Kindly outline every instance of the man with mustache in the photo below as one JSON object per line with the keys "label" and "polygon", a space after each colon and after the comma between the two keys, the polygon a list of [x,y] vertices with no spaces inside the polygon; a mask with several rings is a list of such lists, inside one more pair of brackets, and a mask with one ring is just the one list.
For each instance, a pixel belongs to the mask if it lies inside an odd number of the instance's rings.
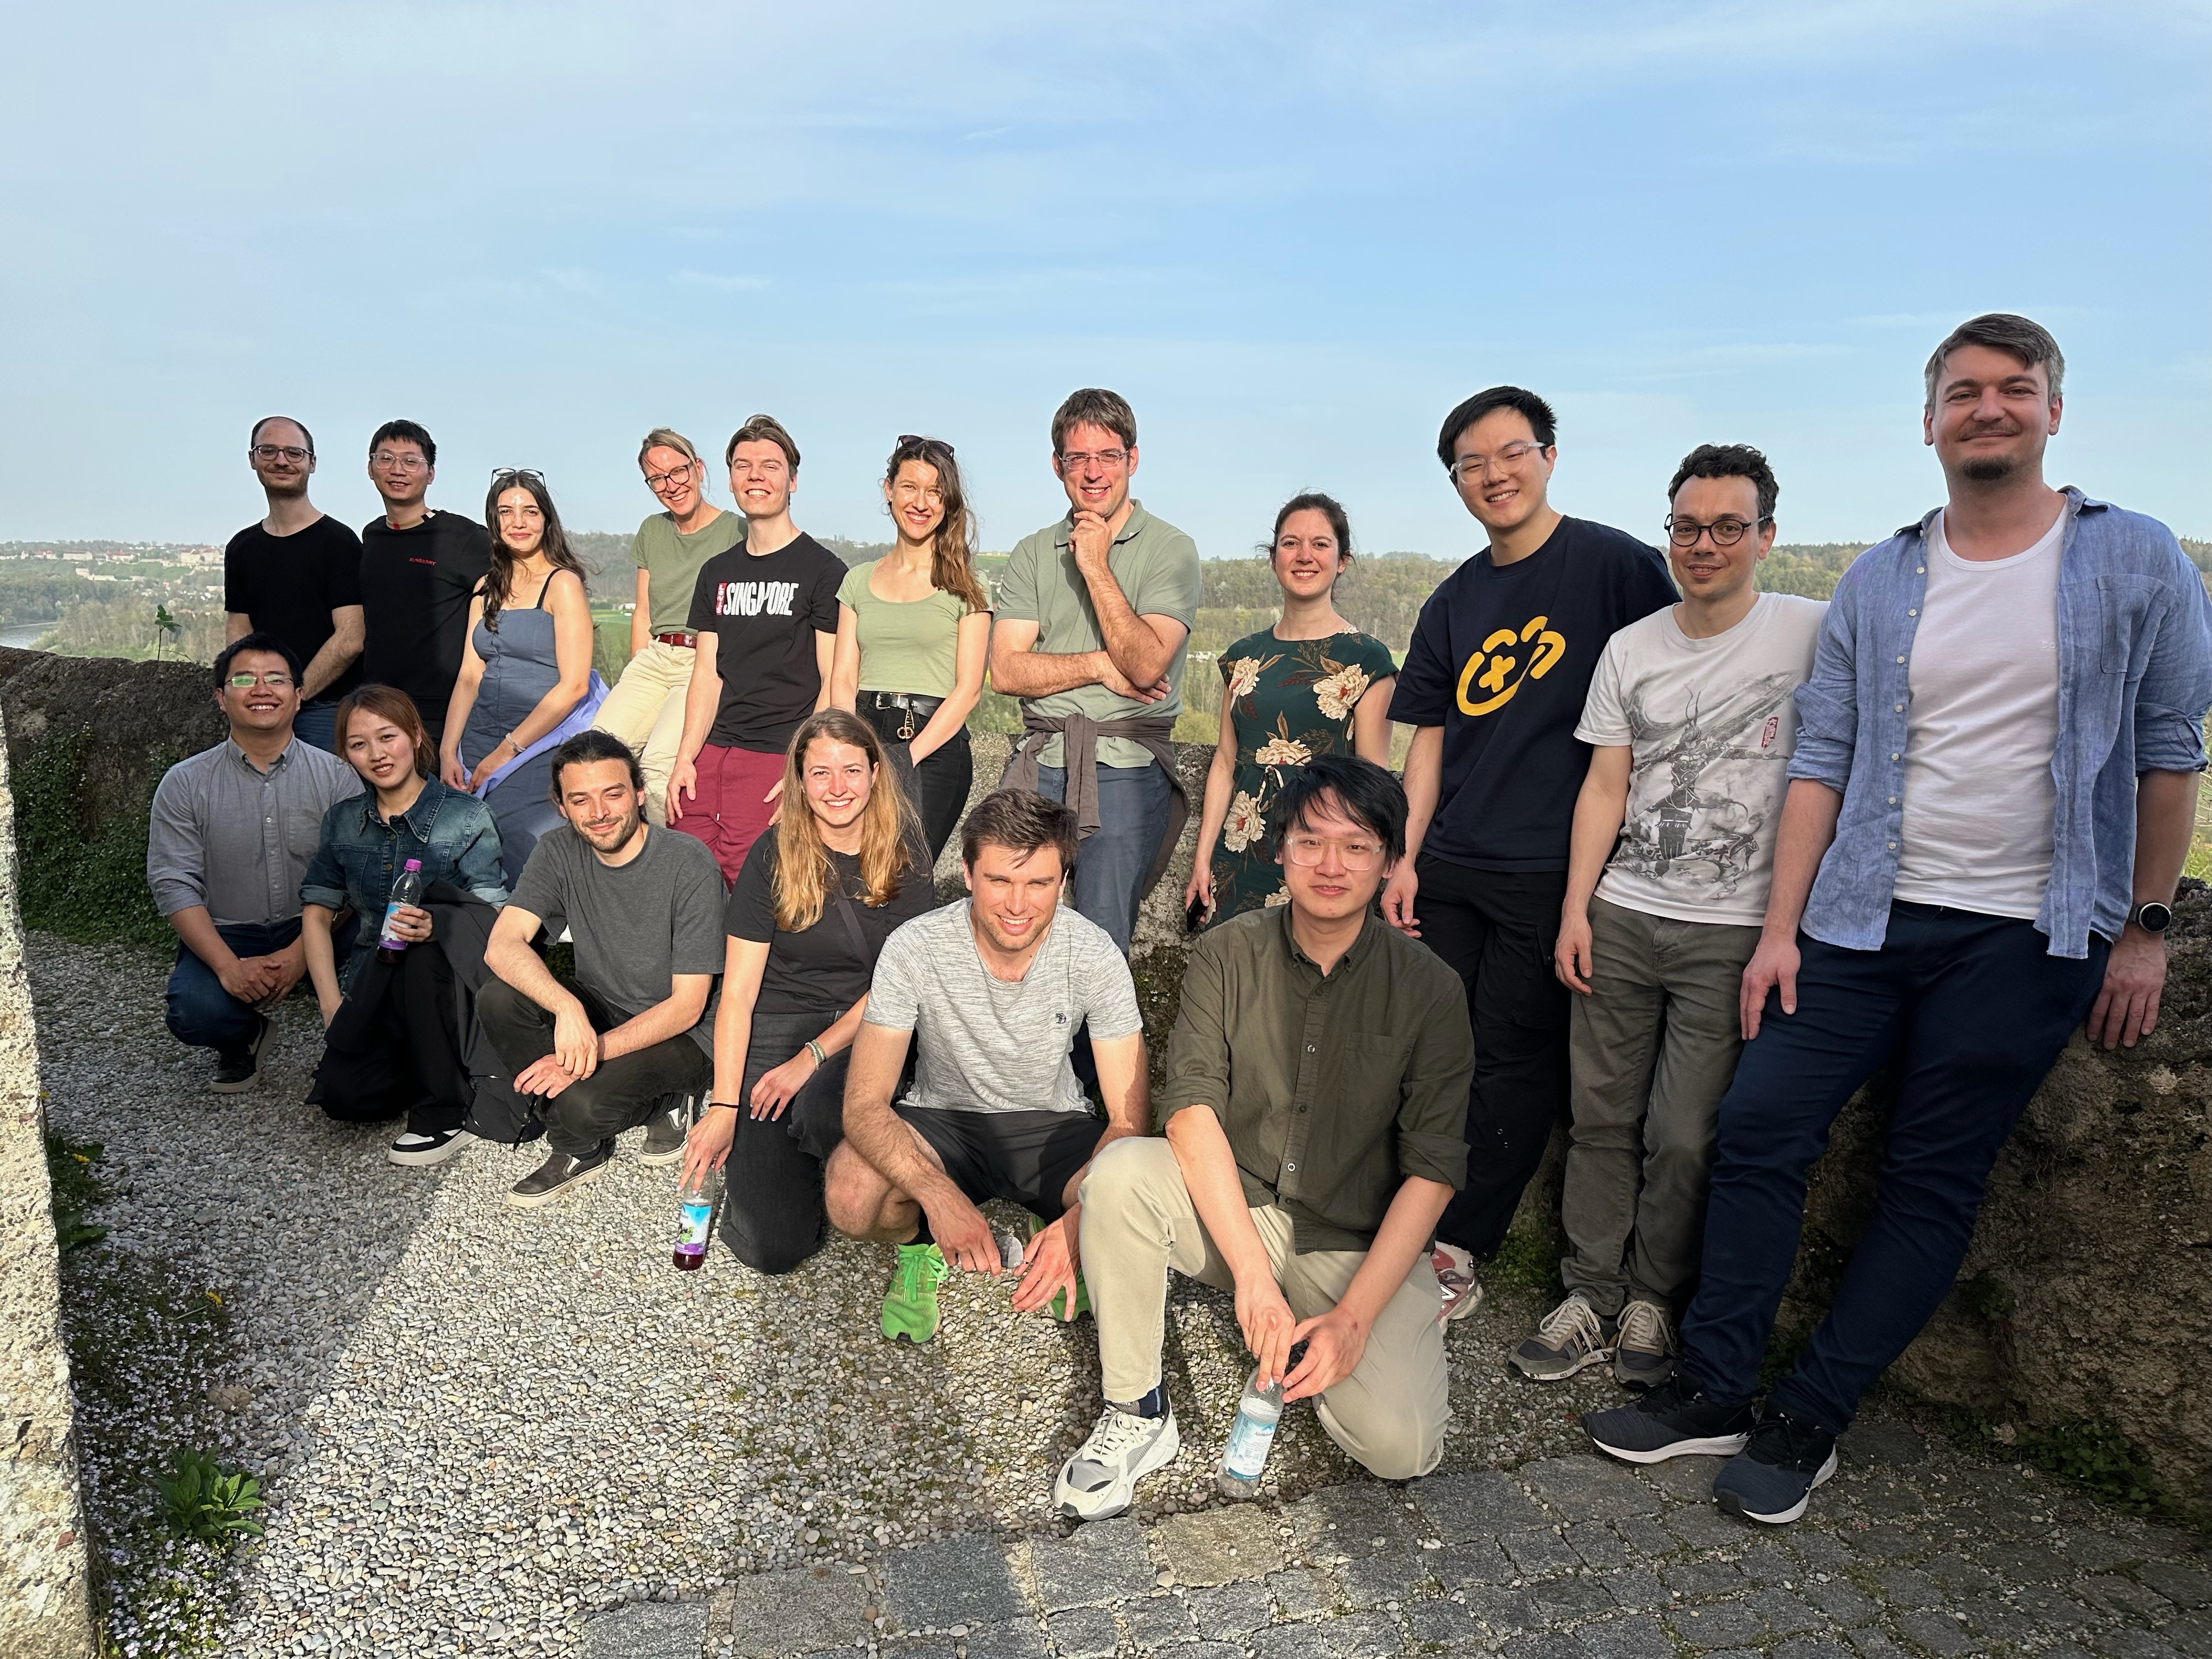
{"label": "man with mustache", "polygon": [[[485,948],[485,964],[498,979],[478,995],[477,1012],[500,1056],[513,1070],[514,1091],[534,1102],[546,1126],[547,1160],[509,1191],[515,1208],[538,1208],[602,1172],[612,1160],[615,1136],[643,1123],[647,1128],[640,1161],[656,1165],[683,1156],[687,1125],[665,1097],[702,1090],[710,1083],[714,979],[724,961],[723,888],[714,855],[699,839],[655,829],[645,821],[642,768],[634,753],[613,735],[589,729],[555,750],[550,768],[556,801],[566,822],[538,839]],[[575,978],[559,980],[531,945],[541,928],[556,939],[566,927],[574,945]]]}
{"label": "man with mustache", "polygon": [[[1722,1105],[1698,1291],[1683,1321],[1674,1376],[1632,1407],[1586,1416],[1583,1426],[1601,1450],[1643,1464],[1689,1453],[1729,1455],[1712,1488],[1723,1511],[1770,1525],[1796,1521],[1836,1467],[1835,1445],[1864,1390],[1911,1341],[1953,1286],[1995,1158],[2057,1054],[2085,1017],[2092,1040],[2130,1046],[2155,1026],[2166,965],[2164,932],[2191,833],[2212,683],[2212,613],[2200,578],[2165,525],[2045,482],[2045,449],[2061,425],[2063,359],[2051,335],[2027,318],[1993,313],[1954,330],[1926,363],[1923,435],[1946,473],[1948,502],[1861,556],[1838,581],[1796,709],[1800,722],[1759,943],[1743,974],[1740,1017],[1747,1047]],[[1798,1246],[1808,1174],[1838,1112],[1863,1081],[1894,1056],[1900,1075],[1873,1214],[1820,1328],[1755,1413],[1759,1366]]]}
{"label": "man with mustache", "polygon": [[316,508],[307,493],[316,464],[313,441],[302,422],[275,415],[257,422],[249,436],[248,460],[264,492],[269,510],[264,519],[236,533],[226,545],[223,562],[227,644],[255,631],[280,639],[304,665],[298,686],[301,702],[293,727],[302,738],[324,750],[332,749],[336,702],[359,681],[358,661],[364,646],[365,625],[360,583],[361,542],[349,528]]}

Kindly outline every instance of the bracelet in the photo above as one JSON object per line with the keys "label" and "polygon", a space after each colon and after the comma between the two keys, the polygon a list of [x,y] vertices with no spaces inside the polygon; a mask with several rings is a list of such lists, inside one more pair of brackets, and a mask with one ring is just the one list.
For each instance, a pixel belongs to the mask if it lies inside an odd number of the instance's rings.
{"label": "bracelet", "polygon": [[805,1045],[806,1050],[812,1057],[818,1070],[826,1064],[827,1054],[818,1040],[809,1039]]}

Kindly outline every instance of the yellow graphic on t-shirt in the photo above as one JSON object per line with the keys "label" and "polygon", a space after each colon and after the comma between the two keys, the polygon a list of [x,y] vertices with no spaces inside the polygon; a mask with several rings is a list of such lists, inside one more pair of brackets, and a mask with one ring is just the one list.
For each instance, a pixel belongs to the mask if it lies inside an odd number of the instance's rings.
{"label": "yellow graphic on t-shirt", "polygon": [[[1567,643],[1560,634],[1547,628],[1548,617],[1538,615],[1516,632],[1509,627],[1495,630],[1466,663],[1457,684],[1457,705],[1469,716],[1482,716],[1503,706],[1513,697],[1524,679],[1542,678],[1564,657]],[[1478,702],[1471,699],[1471,690],[1490,694]],[[1523,653],[1513,648],[1532,644],[1533,650]]]}

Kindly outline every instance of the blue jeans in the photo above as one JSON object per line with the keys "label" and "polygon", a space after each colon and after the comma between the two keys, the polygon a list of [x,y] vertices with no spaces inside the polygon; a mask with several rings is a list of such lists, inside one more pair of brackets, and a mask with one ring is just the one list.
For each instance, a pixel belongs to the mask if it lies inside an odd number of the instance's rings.
{"label": "blue jeans", "polygon": [[335,722],[337,700],[318,700],[302,703],[295,715],[293,728],[295,737],[312,746],[335,753],[336,732]]}
{"label": "blue jeans", "polygon": [[1879,951],[1837,948],[1802,935],[1797,1013],[1785,1016],[1770,993],[1759,1037],[1747,1046],[1721,1107],[1698,1288],[1681,1325],[1680,1374],[1721,1403],[1748,1401],[1798,1246],[1809,1168],[1825,1150],[1832,1121],[1856,1090],[1893,1054],[1902,1062],[1895,1108],[1887,1132],[1874,1215],[1855,1247],[1831,1309],[1769,1403],[1838,1433],[1850,1423],[1861,1395],[1914,1339],[1954,1285],[1997,1152],[2102,985],[2108,945],[2094,935],[2086,961],[2052,957],[2032,922],[1897,901]]}
{"label": "blue jeans", "polygon": [[[1141,768],[1097,767],[1100,828],[1079,848],[1073,892],[1075,910],[1106,931],[1125,957],[1128,954],[1141,897],[1140,884],[1152,866],[1168,824],[1172,790],[1167,774],[1155,763]],[[1065,799],[1066,774],[1064,768],[1038,767],[1038,792],[1055,802]]]}
{"label": "blue jeans", "polygon": [[[237,1000],[224,988],[216,972],[180,940],[167,991],[167,1027],[183,1043],[233,1055],[243,1054],[257,1032],[259,1016],[252,1006]],[[235,954],[242,957],[266,955],[288,946],[301,935],[299,919],[273,924],[217,924],[217,932]]]}

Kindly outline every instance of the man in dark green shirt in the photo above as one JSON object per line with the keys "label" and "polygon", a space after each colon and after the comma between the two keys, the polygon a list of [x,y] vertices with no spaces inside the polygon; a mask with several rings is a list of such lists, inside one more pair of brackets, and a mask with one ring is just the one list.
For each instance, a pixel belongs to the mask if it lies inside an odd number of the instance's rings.
{"label": "man in dark green shirt", "polygon": [[1263,1389],[1279,1384],[1285,1401],[1314,1395],[1323,1427],[1345,1450],[1380,1478],[1401,1480],[1431,1472],[1438,1461],[1449,1408],[1438,1287],[1428,1254],[1437,1220],[1465,1178],[1464,1101],[1474,1060],[1460,978],[1425,947],[1380,921],[1373,901],[1405,848],[1406,796],[1389,773],[1355,757],[1328,755],[1291,772],[1270,818],[1290,902],[1231,920],[1202,937],[1190,951],[1160,1105],[1166,1136],[1123,1139],[1101,1151],[1082,1187],[1081,1255],[1099,1330],[1105,1409],[1089,1438],[1061,1469],[1054,1498],[1063,1514],[1090,1520],[1121,1513],[1140,1477],[1173,1461],[1180,1439],[1159,1379],[1169,1267],[1236,1293],[1237,1317]]}

